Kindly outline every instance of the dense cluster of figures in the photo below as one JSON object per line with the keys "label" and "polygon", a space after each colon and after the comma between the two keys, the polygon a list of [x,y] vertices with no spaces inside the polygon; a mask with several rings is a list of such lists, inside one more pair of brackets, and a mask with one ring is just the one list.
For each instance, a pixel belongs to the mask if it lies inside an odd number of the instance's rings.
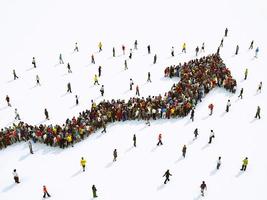
{"label": "dense cluster of figures", "polygon": [[[159,119],[181,117],[186,116],[207,93],[215,87],[223,87],[235,93],[236,82],[232,77],[230,72],[226,67],[218,54],[214,54],[198,59],[192,60],[182,65],[168,67],[165,71],[165,75],[170,77],[177,76],[182,77],[178,84],[174,84],[169,92],[165,93],[164,96],[150,96],[146,98],[141,98],[135,97],[131,98],[127,101],[123,100],[116,100],[106,101],[104,100],[97,105],[93,100],[91,110],[87,110],[80,113],[78,117],[74,117],[66,120],[65,124],[61,126],[57,125],[45,125],[33,126],[23,122],[22,121],[10,128],[1,129],[0,134],[0,149],[21,140],[26,141],[31,139],[35,142],[41,142],[51,146],[59,146],[61,149],[67,147],[85,138],[98,129],[102,127],[105,133],[106,124],[110,122],[132,120],[146,120],[148,124],[150,119],[154,120]],[[47,110],[45,110],[46,119],[49,119]],[[16,118],[20,119],[17,113]]]}

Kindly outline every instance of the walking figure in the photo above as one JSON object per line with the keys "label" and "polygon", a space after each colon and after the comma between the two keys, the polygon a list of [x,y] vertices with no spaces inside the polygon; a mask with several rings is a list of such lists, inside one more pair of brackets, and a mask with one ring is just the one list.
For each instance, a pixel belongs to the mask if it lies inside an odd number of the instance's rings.
{"label": "walking figure", "polygon": [[151,48],[149,44],[147,47],[148,54],[152,53],[151,52]]}
{"label": "walking figure", "polygon": [[125,46],[123,44],[122,47],[123,55],[125,55]]}
{"label": "walking figure", "polygon": [[242,100],[243,96],[243,88],[241,88],[240,93],[238,97],[239,99],[239,96]]}
{"label": "walking figure", "polygon": [[245,74],[244,79],[245,81],[247,79],[248,71],[247,67],[245,70]]}
{"label": "walking figure", "polygon": [[16,74],[15,69],[13,69],[13,74],[14,80],[18,79],[19,78]]}
{"label": "walking figure", "polygon": [[200,186],[201,190],[201,195],[204,196],[204,190],[207,190],[207,186],[205,182],[204,180]]}
{"label": "walking figure", "polygon": [[92,186],[93,198],[94,198],[98,197],[96,193],[97,191],[96,187],[95,186],[95,185]]}
{"label": "walking figure", "polygon": [[49,114],[46,108],[45,108],[44,112],[46,120],[49,120]]}
{"label": "walking figure", "polygon": [[132,78],[130,78],[130,90],[132,90],[132,86],[134,85]]}
{"label": "walking figure", "polygon": [[196,54],[197,57],[199,52],[199,47],[197,46],[195,50]]}
{"label": "walking figure", "polygon": [[112,51],[113,53],[113,57],[115,57],[115,48],[113,47]]}
{"label": "walking figure", "polygon": [[102,70],[102,67],[100,65],[98,68],[98,77],[100,77],[102,73],[101,74]]}
{"label": "walking figure", "polygon": [[36,68],[36,64],[35,57],[33,57],[32,62],[32,63],[34,67],[35,68]]}
{"label": "walking figure", "polygon": [[67,65],[68,73],[72,73],[72,71],[69,63],[67,63]]}
{"label": "walking figure", "polygon": [[82,157],[80,163],[83,169],[83,173],[85,170],[86,164],[86,160]]}
{"label": "walking figure", "polygon": [[46,186],[43,186],[43,194],[44,192],[43,198],[46,198],[46,194],[49,198],[51,196],[48,192]]}
{"label": "walking figure", "polygon": [[259,91],[261,94],[262,85],[262,81],[261,81],[258,86],[257,93]]}
{"label": "walking figure", "polygon": [[207,143],[211,144],[212,143],[212,139],[216,137],[215,136],[213,131],[212,129],[209,137],[209,142]]}
{"label": "walking figure", "polygon": [[134,147],[136,147],[136,135],[134,133],[133,138]]}
{"label": "walking figure", "polygon": [[228,100],[226,107],[226,112],[229,112],[229,107],[230,109],[231,104],[230,100]]}
{"label": "walking figure", "polygon": [[151,75],[149,71],[148,74],[147,82],[152,82],[151,79]]}
{"label": "walking figure", "polygon": [[165,184],[169,181],[170,181],[169,177],[173,175],[169,172],[169,169],[164,173],[163,178],[165,175],[165,179],[164,184]]}
{"label": "walking figure", "polygon": [[98,78],[96,74],[95,73],[94,80],[94,85],[97,85],[95,84],[100,85],[98,81]]}
{"label": "walking figure", "polygon": [[208,115],[212,115],[213,113],[214,106],[211,102],[211,105],[210,103],[208,107],[210,110],[210,114]]}
{"label": "walking figure", "polygon": [[257,106],[257,109],[256,113],[255,118],[259,118],[260,120],[261,116],[260,118],[260,113],[261,109],[260,106]]}
{"label": "walking figure", "polygon": [[104,85],[102,85],[100,91],[102,97],[104,94]]}
{"label": "walking figure", "polygon": [[235,55],[238,55],[239,48],[239,44],[238,46],[237,44],[236,49]]}
{"label": "walking figure", "polygon": [[13,171],[13,175],[15,182],[16,183],[20,183],[18,174],[17,173],[15,168]]}
{"label": "walking figure", "polygon": [[219,169],[221,165],[221,157],[219,157],[217,161],[216,169],[219,170]]}
{"label": "walking figure", "polygon": [[103,130],[100,132],[103,133],[105,132],[106,134],[106,124],[103,120],[102,124]]}
{"label": "walking figure", "polygon": [[193,123],[194,119],[194,113],[195,113],[194,109],[191,110],[191,114],[190,118],[192,121]]}
{"label": "walking figure", "polygon": [[7,94],[6,97],[6,101],[9,107],[11,107],[10,100],[9,96]]}
{"label": "walking figure", "polygon": [[246,157],[242,162],[242,166],[240,170],[242,171],[246,171],[246,170],[248,163],[248,158]]}
{"label": "walking figure", "polygon": [[100,41],[98,45],[99,49],[99,52],[102,51],[102,43]]}
{"label": "walking figure", "polygon": [[128,68],[127,64],[127,60],[125,60],[124,63],[124,70],[127,70]]}
{"label": "walking figure", "polygon": [[79,103],[79,99],[77,95],[75,95],[75,101],[77,107]]}
{"label": "walking figure", "polygon": [[21,120],[20,116],[17,110],[17,108],[15,108],[15,120]]}
{"label": "walking figure", "polygon": [[40,79],[38,75],[36,75],[36,84],[37,86],[41,86],[40,81]]}
{"label": "walking figure", "polygon": [[28,142],[29,149],[31,154],[35,154],[33,152],[32,145],[31,141]]}
{"label": "walking figure", "polygon": [[59,59],[59,64],[64,64],[63,57],[62,59],[62,54],[60,52]]}
{"label": "walking figure", "polygon": [[137,47],[138,43],[137,40],[135,40],[134,45],[134,49],[137,50],[138,48]]}
{"label": "walking figure", "polygon": [[162,145],[163,145],[162,140],[162,134],[159,134],[158,139],[158,141],[157,146]]}
{"label": "walking figure", "polygon": [[140,96],[139,87],[140,86],[136,85],[136,95],[139,96]]}
{"label": "walking figure", "polygon": [[157,55],[155,53],[154,57],[153,64],[156,64],[157,59]]}
{"label": "walking figure", "polygon": [[228,33],[228,28],[226,28],[225,31],[225,35],[223,36],[227,37]]}
{"label": "walking figure", "polygon": [[132,59],[132,49],[130,49],[129,59]]}
{"label": "walking figure", "polygon": [[223,46],[224,39],[222,37],[220,44],[219,48],[220,47],[224,47]]}
{"label": "walking figure", "polygon": [[171,56],[174,57],[174,47],[172,47],[171,50]]}
{"label": "walking figure", "polygon": [[186,53],[186,43],[183,43],[182,48],[182,52]]}
{"label": "walking figure", "polygon": [[79,50],[77,42],[75,44],[74,52],[77,51],[75,52],[79,52]]}
{"label": "walking figure", "polygon": [[255,51],[255,56],[253,57],[257,58],[258,57],[259,47],[257,47]]}
{"label": "walking figure", "polygon": [[199,134],[198,133],[198,129],[197,127],[194,131],[194,140],[197,139],[197,138]]}
{"label": "walking figure", "polygon": [[187,149],[186,145],[184,145],[182,149],[182,155],[185,159]]}
{"label": "walking figure", "polygon": [[93,53],[91,56],[91,63],[94,64],[95,64],[95,61]]}
{"label": "walking figure", "polygon": [[205,43],[204,42],[202,43],[201,52],[205,52]]}
{"label": "walking figure", "polygon": [[113,154],[113,161],[114,163],[117,159],[117,151],[118,150],[114,149]]}
{"label": "walking figure", "polygon": [[249,47],[249,51],[251,49],[253,49],[254,40],[252,40]]}
{"label": "walking figure", "polygon": [[71,84],[69,82],[67,85],[67,92],[68,92],[72,93],[71,86]]}

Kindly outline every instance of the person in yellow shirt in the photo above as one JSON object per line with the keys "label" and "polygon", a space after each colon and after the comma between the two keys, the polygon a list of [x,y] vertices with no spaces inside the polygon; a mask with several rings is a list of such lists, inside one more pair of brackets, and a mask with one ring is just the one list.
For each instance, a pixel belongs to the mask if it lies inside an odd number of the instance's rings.
{"label": "person in yellow shirt", "polygon": [[99,52],[102,51],[102,43],[100,41],[98,45],[99,49]]}
{"label": "person in yellow shirt", "polygon": [[94,78],[94,85],[97,84],[99,85],[98,78],[98,77],[95,73]]}
{"label": "person in yellow shirt", "polygon": [[186,43],[183,43],[182,48],[182,52],[186,53]]}
{"label": "person in yellow shirt", "polygon": [[85,171],[86,161],[82,156],[80,163],[83,169],[83,173]]}
{"label": "person in yellow shirt", "polygon": [[239,170],[243,171],[247,171],[246,170],[248,163],[248,158],[246,157],[243,161],[242,168]]}

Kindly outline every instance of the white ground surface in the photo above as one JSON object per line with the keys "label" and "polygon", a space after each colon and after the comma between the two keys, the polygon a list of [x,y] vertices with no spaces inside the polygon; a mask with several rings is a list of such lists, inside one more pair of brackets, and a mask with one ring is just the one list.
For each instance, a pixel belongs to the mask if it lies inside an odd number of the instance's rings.
{"label": "white ground surface", "polygon": [[[97,73],[97,66],[102,65],[102,75],[99,83],[105,85],[105,99],[120,98],[127,99],[135,94],[128,90],[130,77],[139,85],[141,96],[164,94],[178,79],[169,80],[163,77],[164,68],[169,65],[187,61],[195,58],[195,48],[205,42],[207,52],[200,55],[203,56],[216,51],[224,32],[226,26],[229,30],[229,37],[225,38],[221,55],[225,63],[231,70],[238,83],[237,93],[233,95],[222,89],[216,89],[207,95],[203,102],[196,107],[195,123],[190,122],[189,118],[153,121],[151,127],[146,127],[144,122],[127,122],[108,125],[106,134],[102,135],[98,133],[69,149],[63,150],[39,144],[34,145],[35,154],[30,156],[27,145],[22,143],[11,146],[0,152],[0,200],[14,200],[21,199],[34,200],[42,198],[42,185],[46,184],[53,200],[84,200],[92,198],[91,187],[94,183],[98,190],[99,199],[112,200],[151,199],[155,200],[190,199],[199,200],[199,184],[205,179],[208,187],[205,199],[266,199],[267,162],[266,157],[266,103],[267,95],[265,91],[266,73],[267,30],[265,25],[267,18],[267,5],[265,1],[231,0],[217,1],[208,0],[200,1],[167,1],[124,1],[40,0],[3,0],[0,4],[0,22],[1,26],[0,49],[0,127],[6,127],[14,122],[14,108],[17,107],[23,121],[33,124],[44,123],[44,108],[48,109],[51,119],[49,123],[62,124],[67,117],[77,116],[79,112],[89,108],[91,99],[101,101],[99,86],[93,86],[93,75]],[[125,57],[121,51],[121,44],[126,45],[127,55],[136,38],[139,43],[138,50],[134,52],[133,59],[128,62],[129,70],[125,72],[123,64]],[[66,65],[58,65],[58,53],[62,53],[65,62],[70,62],[74,74],[68,75]],[[251,40],[255,40],[255,46],[260,46],[259,59],[254,59],[254,50],[247,51]],[[162,175],[168,168],[172,174],[171,181],[164,187]],[[243,174],[239,173],[243,158],[249,157],[248,170]],[[22,182],[18,186],[13,183],[12,171],[16,168]],[[79,161],[82,156],[86,158],[88,166],[86,172],[82,173]],[[262,107],[262,120],[254,120],[257,104]],[[207,145],[210,129],[214,130],[216,139],[211,145]],[[156,149],[157,135],[163,133],[163,146]],[[188,147],[187,159],[181,159],[181,150],[185,143]],[[215,169],[217,157],[222,156],[222,167],[217,173]],[[198,126],[200,135],[196,141],[192,142],[193,130]],[[115,147],[118,151],[118,161],[112,164],[112,152]],[[224,112],[227,99],[231,99],[232,105],[229,114]],[[215,106],[213,116],[209,117],[208,105],[211,101]],[[36,73],[40,76],[42,87],[34,87]],[[263,81],[263,90],[261,94],[255,94],[259,81]],[[132,148],[132,134],[137,134],[137,149]],[[187,43],[187,55],[180,54],[183,41]],[[12,108],[6,107],[5,97],[8,93],[11,99]],[[69,81],[72,85],[73,94],[66,94],[66,86]],[[244,99],[239,101],[237,97],[242,86],[244,90]],[[146,84],[147,71],[151,71],[152,83]],[[78,42],[80,53],[73,53],[74,42]],[[103,52],[97,53],[99,40],[103,42]],[[96,65],[90,64],[90,55],[95,53]],[[158,64],[152,65],[154,52],[158,54]],[[14,68],[20,78],[14,82],[12,74]],[[74,106],[76,93],[80,98],[80,106]],[[234,56],[235,48],[238,43],[240,47],[240,55]],[[36,57],[37,69],[32,69],[31,60]],[[249,69],[248,80],[243,81],[245,68]],[[152,54],[147,56],[146,47],[151,43]],[[170,57],[171,46],[175,46],[175,58]],[[112,58],[112,46],[116,48],[117,58]]]}

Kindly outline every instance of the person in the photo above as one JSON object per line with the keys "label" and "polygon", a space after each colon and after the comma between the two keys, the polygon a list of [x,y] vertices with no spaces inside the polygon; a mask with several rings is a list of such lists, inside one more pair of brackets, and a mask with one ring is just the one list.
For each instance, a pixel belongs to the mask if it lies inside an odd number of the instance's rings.
{"label": "person", "polygon": [[154,55],[153,64],[156,64],[157,60],[157,55],[156,54]]}
{"label": "person", "polygon": [[15,120],[21,120],[20,116],[17,110],[17,108],[15,108]]}
{"label": "person", "polygon": [[79,47],[78,49],[77,41],[75,44],[74,52],[77,51],[75,52],[79,52]]}
{"label": "person", "polygon": [[195,50],[196,54],[197,57],[199,52],[199,47],[197,46]]}
{"label": "person", "polygon": [[162,145],[163,145],[162,140],[162,134],[160,133],[158,137],[158,141],[157,146]]}
{"label": "person", "polygon": [[208,107],[210,110],[210,114],[208,115],[212,115],[213,113],[214,106],[211,102],[211,105],[210,103]]}
{"label": "person", "polygon": [[249,47],[249,51],[251,49],[253,49],[254,40],[252,40]]}
{"label": "person", "polygon": [[226,28],[225,31],[225,35],[223,36],[227,37],[228,33],[228,28]]}
{"label": "person", "polygon": [[63,57],[62,59],[62,54],[60,52],[59,59],[59,64],[64,64]]}
{"label": "person", "polygon": [[134,49],[137,50],[137,46],[138,44],[137,40],[135,40],[134,45]]}
{"label": "person", "polygon": [[71,84],[69,82],[67,85],[67,92],[68,92],[72,93],[71,86]]}
{"label": "person", "polygon": [[123,55],[125,55],[125,46],[123,44],[122,47]]}
{"label": "person", "polygon": [[114,163],[117,159],[117,151],[118,150],[114,149],[113,154],[113,161]]}
{"label": "person", "polygon": [[194,140],[197,139],[198,135],[199,135],[198,130],[198,129],[197,127],[194,131]]}
{"label": "person", "polygon": [[257,58],[259,50],[259,47],[257,47],[255,51],[255,56],[253,57]]}
{"label": "person", "polygon": [[44,192],[43,197],[44,198],[46,198],[46,194],[48,197],[52,197],[51,196],[48,192],[46,186],[44,184],[43,189],[43,194]]}
{"label": "person", "polygon": [[201,195],[204,196],[204,190],[207,190],[207,186],[205,182],[204,180],[200,186],[201,190]]}
{"label": "person", "polygon": [[130,49],[129,59],[132,59],[132,49]]}
{"label": "person", "polygon": [[248,158],[246,157],[242,162],[242,166],[240,170],[242,171],[246,171],[246,170],[248,163]]}
{"label": "person", "polygon": [[100,85],[98,81],[98,78],[96,74],[94,76],[94,86],[95,84]]}
{"label": "person", "polygon": [[130,78],[130,90],[132,90],[132,86],[134,85],[132,78]]}
{"label": "person", "polygon": [[260,92],[261,94],[262,85],[262,81],[261,81],[258,86],[257,92]]}
{"label": "person", "polygon": [[136,135],[134,133],[133,138],[134,147],[136,147]]}
{"label": "person", "polygon": [[98,68],[98,77],[100,77],[101,76],[102,68],[100,65]]}
{"label": "person", "polygon": [[163,177],[165,177],[164,185],[165,184],[168,182],[166,181],[170,181],[169,177],[173,175],[169,172],[169,168],[164,174]]}
{"label": "person", "polygon": [[37,86],[41,86],[40,81],[40,79],[38,75],[36,75],[36,84]]}
{"label": "person", "polygon": [[45,108],[44,112],[46,120],[49,120],[49,114],[46,108]]}
{"label": "person", "polygon": [[72,73],[72,71],[69,63],[67,63],[67,65],[68,73]]}
{"label": "person", "polygon": [[262,118],[260,116],[260,110],[261,112],[260,106],[257,106],[257,109],[256,113],[255,118],[260,118],[258,119]]}
{"label": "person", "polygon": [[247,67],[245,70],[245,74],[244,79],[245,81],[247,79],[248,71]]}
{"label": "person", "polygon": [[127,60],[124,60],[124,70],[127,70],[128,68],[127,64]]}
{"label": "person", "polygon": [[98,197],[96,193],[97,191],[96,187],[95,186],[95,185],[92,186],[93,198],[94,198]]}
{"label": "person", "polygon": [[240,93],[238,97],[239,99],[239,96],[242,100],[243,96],[243,88],[241,88]]}
{"label": "person", "polygon": [[152,53],[151,52],[151,48],[149,44],[147,47],[148,54]]}
{"label": "person", "polygon": [[172,47],[171,50],[171,56],[174,57],[174,47]]}
{"label": "person", "polygon": [[219,48],[220,47],[224,47],[223,46],[224,39],[222,37],[220,44]]}
{"label": "person", "polygon": [[139,87],[140,86],[136,85],[136,95],[139,96],[140,96]]}
{"label": "person", "polygon": [[86,164],[86,160],[82,157],[80,163],[83,169],[83,173],[85,170]]}
{"label": "person", "polygon": [[219,157],[217,161],[216,169],[219,170],[219,169],[221,165],[221,157]]}
{"label": "person", "polygon": [[95,59],[93,53],[91,56],[91,63],[94,64],[95,64]]}
{"label": "person", "polygon": [[36,68],[36,64],[35,57],[33,57],[32,62],[32,63],[34,67],[35,68]]}
{"label": "person", "polygon": [[205,52],[205,43],[204,42],[202,43],[201,52]]}
{"label": "person", "polygon": [[220,53],[220,45],[217,49],[217,50],[216,54],[219,55]]}
{"label": "person", "polygon": [[148,74],[147,82],[152,82],[151,79],[151,75],[149,71]]}
{"label": "person", "polygon": [[186,43],[183,43],[182,48],[182,52],[186,53]]}
{"label": "person", "polygon": [[13,175],[15,182],[16,183],[20,183],[18,174],[17,173],[16,169],[13,170]]}
{"label": "person", "polygon": [[102,85],[100,91],[102,97],[104,94],[104,85]]}
{"label": "person", "polygon": [[230,99],[228,99],[226,106],[226,112],[229,112],[229,109],[231,105]]}
{"label": "person", "polygon": [[7,94],[6,97],[6,101],[9,107],[11,107],[10,100],[9,96]]}
{"label": "person", "polygon": [[238,55],[239,48],[239,44],[238,46],[237,44],[236,49],[235,55]]}
{"label": "person", "polygon": [[16,74],[15,69],[13,69],[13,74],[14,80],[18,79],[19,78]]}
{"label": "person", "polygon": [[214,132],[215,131],[211,130],[209,138],[209,142],[207,143],[211,144],[212,143],[212,139],[215,138]]}
{"label": "person", "polygon": [[79,99],[77,95],[75,95],[75,99],[76,107],[79,103]]}
{"label": "person", "polygon": [[100,132],[103,133],[105,132],[106,134],[106,124],[103,120],[102,124],[103,130]]}
{"label": "person", "polygon": [[182,149],[182,155],[185,159],[187,149],[186,145],[184,145]]}
{"label": "person", "polygon": [[195,113],[194,109],[191,110],[191,114],[190,118],[192,121],[193,123],[194,119],[194,113]]}
{"label": "person", "polygon": [[33,152],[32,145],[31,141],[28,142],[29,149],[31,154],[35,154]]}
{"label": "person", "polygon": [[115,50],[114,46],[112,50],[113,56],[114,58],[115,56]]}

